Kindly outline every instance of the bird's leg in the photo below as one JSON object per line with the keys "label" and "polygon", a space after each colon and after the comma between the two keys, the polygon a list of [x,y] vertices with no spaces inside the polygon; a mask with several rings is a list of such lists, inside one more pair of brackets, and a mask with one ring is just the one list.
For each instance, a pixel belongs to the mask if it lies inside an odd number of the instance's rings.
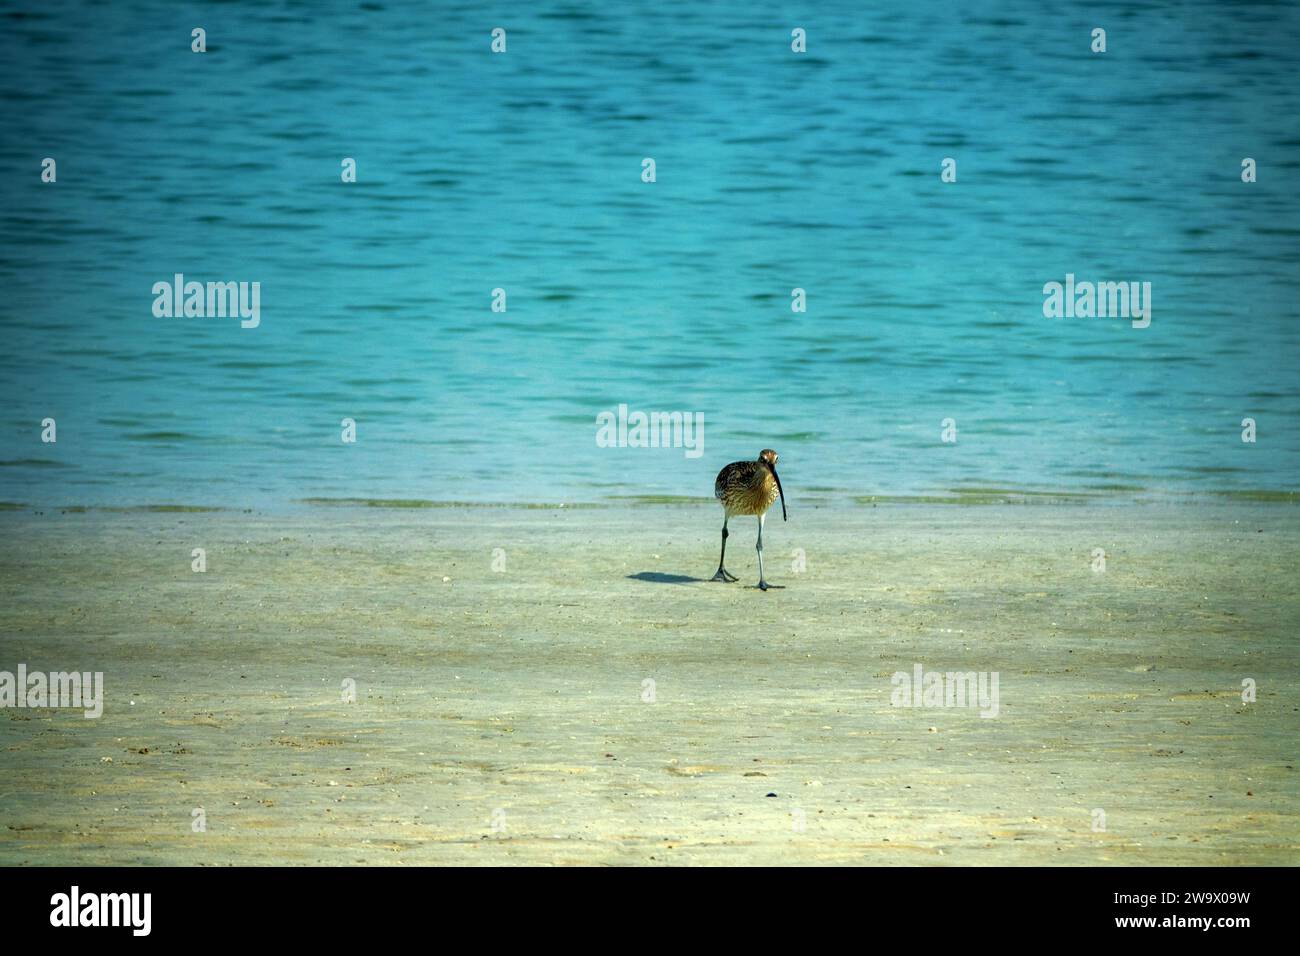
{"label": "bird's leg", "polygon": [[724,568],[726,542],[729,535],[727,528],[727,516],[724,516],[724,523],[721,535],[721,551],[719,567],[715,575],[711,580],[730,583],[738,579],[734,576],[729,574]]}
{"label": "bird's leg", "polygon": [[760,577],[758,588],[765,591],[773,587],[782,587],[769,585],[765,580],[763,565],[763,555],[762,534],[765,522],[765,513],[758,516],[759,524],[759,529],[756,547],[758,558]]}

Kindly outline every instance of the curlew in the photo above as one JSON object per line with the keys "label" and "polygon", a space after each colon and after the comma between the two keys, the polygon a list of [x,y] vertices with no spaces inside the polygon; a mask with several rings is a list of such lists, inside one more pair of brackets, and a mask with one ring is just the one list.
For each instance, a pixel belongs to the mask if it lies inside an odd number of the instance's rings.
{"label": "curlew", "polygon": [[756,460],[734,462],[725,466],[719,473],[715,481],[715,496],[724,506],[724,519],[719,567],[712,581],[733,582],[738,579],[726,571],[724,567],[729,518],[734,515],[753,515],[758,518],[759,526],[756,546],[760,576],[758,588],[765,591],[771,586],[765,580],[763,568],[763,531],[766,512],[779,496],[782,504],[783,521],[787,519],[782,487],[776,472],[778,456],[774,450],[764,448]]}

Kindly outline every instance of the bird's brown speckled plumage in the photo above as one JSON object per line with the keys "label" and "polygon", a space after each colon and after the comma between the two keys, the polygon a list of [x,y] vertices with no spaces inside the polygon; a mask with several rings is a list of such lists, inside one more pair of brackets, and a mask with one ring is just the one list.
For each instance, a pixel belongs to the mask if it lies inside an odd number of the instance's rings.
{"label": "bird's brown speckled plumage", "polygon": [[765,513],[778,498],[778,488],[771,471],[765,463],[759,460],[734,462],[722,468],[715,481],[715,497],[721,501],[729,515],[757,515]]}

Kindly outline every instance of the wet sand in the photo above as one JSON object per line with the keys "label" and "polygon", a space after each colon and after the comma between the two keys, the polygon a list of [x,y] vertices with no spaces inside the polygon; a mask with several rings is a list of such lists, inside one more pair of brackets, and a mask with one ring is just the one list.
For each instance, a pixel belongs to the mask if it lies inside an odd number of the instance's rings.
{"label": "wet sand", "polygon": [[[734,522],[728,564],[738,584],[706,583],[716,565],[719,521],[716,507],[504,508],[305,507],[290,514],[0,511],[0,669],[103,671],[107,691],[102,719],[67,710],[0,709],[0,864],[1294,864],[1300,857],[1300,794],[1295,767],[1300,727],[1300,508],[1266,503],[813,506],[792,504],[790,523],[767,522],[768,579],[785,589],[757,592],[753,520]],[[892,707],[892,673],[924,670],[998,672],[999,716],[987,720],[974,708]],[[206,548],[207,572],[191,571],[192,548]],[[1257,701],[1242,702],[1242,679],[1257,682]],[[1093,571],[1093,549],[1106,549],[1106,571]],[[792,571],[794,548],[805,551],[806,571]],[[355,680],[356,702],[343,701],[344,680]]]}

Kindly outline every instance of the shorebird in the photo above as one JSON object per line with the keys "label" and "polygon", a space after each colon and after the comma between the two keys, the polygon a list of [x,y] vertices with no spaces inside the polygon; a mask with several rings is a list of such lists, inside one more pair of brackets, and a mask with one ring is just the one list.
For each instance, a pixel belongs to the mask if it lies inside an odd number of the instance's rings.
{"label": "shorebird", "polygon": [[765,580],[763,568],[763,544],[762,537],[766,512],[779,496],[781,500],[783,520],[788,520],[780,481],[776,471],[778,456],[774,450],[764,448],[756,460],[734,462],[725,466],[719,473],[715,481],[715,496],[724,506],[724,518],[719,567],[712,581],[733,582],[738,579],[726,571],[724,566],[726,542],[729,535],[727,526],[729,518],[734,515],[753,515],[758,517],[759,528],[756,546],[760,577],[758,588],[765,591],[771,586]]}

